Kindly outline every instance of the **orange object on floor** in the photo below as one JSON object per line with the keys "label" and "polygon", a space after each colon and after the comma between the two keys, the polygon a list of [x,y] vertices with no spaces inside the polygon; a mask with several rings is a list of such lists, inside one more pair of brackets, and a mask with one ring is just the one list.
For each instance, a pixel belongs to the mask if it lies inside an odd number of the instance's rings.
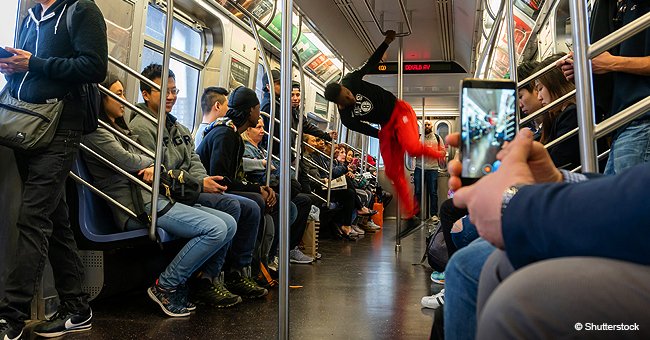
{"label": "orange object on floor", "polygon": [[376,215],[371,216],[372,221],[376,224],[383,228],[383,212],[384,210],[383,203],[377,202],[377,199],[375,199],[375,203],[373,205],[373,210],[377,211]]}

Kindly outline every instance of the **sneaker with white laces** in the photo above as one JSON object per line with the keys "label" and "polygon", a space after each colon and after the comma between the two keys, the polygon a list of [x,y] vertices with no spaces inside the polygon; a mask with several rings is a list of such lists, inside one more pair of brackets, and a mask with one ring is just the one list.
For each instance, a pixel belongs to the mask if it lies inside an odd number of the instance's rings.
{"label": "sneaker with white laces", "polygon": [[0,319],[0,339],[5,340],[16,340],[20,339],[23,333],[24,326],[20,327],[12,326],[10,322],[4,319]]}
{"label": "sneaker with white laces", "polygon": [[306,264],[312,263],[315,259],[311,257],[307,255],[306,255],[296,247],[289,252],[290,261],[291,263]]}
{"label": "sneaker with white laces", "polygon": [[357,225],[353,225],[351,226],[354,231],[355,231],[360,235],[365,235],[365,231],[358,226]]}
{"label": "sneaker with white laces", "polygon": [[444,290],[443,288],[440,292],[431,296],[426,296],[422,297],[421,301],[421,305],[425,308],[436,309],[444,305]]}
{"label": "sneaker with white laces", "polygon": [[370,219],[367,223],[367,227],[374,231],[380,230],[381,228],[382,227],[378,225],[371,220]]}
{"label": "sneaker with white laces", "polygon": [[48,320],[35,326],[34,329],[34,334],[43,337],[51,338],[52,337],[58,337],[73,332],[81,332],[90,330],[92,326],[92,312],[90,308],[86,311],[74,311],[67,306],[62,304],[54,315]]}

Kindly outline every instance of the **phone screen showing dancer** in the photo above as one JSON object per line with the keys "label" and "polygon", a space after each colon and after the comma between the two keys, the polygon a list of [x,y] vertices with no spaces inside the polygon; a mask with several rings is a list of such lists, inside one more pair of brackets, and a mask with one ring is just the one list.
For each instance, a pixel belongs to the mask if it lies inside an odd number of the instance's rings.
{"label": "phone screen showing dancer", "polygon": [[472,181],[497,170],[500,164],[496,157],[505,142],[513,139],[516,133],[517,127],[516,110],[517,106],[516,83],[509,81],[494,80],[464,79],[461,84],[460,108],[461,130],[462,178]]}

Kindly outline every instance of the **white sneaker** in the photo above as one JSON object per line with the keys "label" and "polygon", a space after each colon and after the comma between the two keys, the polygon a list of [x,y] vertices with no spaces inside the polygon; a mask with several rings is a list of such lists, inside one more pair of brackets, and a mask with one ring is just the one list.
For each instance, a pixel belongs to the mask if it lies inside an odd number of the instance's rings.
{"label": "white sneaker", "polygon": [[443,305],[444,305],[444,290],[443,288],[440,292],[431,296],[426,296],[422,297],[421,301],[421,305],[425,308],[436,309]]}
{"label": "white sneaker", "polygon": [[303,253],[302,253],[297,247],[289,251],[290,261],[291,263],[306,264],[312,263],[314,260],[312,257],[308,256]]}
{"label": "white sneaker", "polygon": [[381,228],[380,226],[375,223],[371,220],[370,219],[367,223],[367,227],[371,229],[372,230],[380,230]]}
{"label": "white sneaker", "polygon": [[365,235],[365,231],[356,225],[353,225],[351,226],[354,231],[355,231],[360,235]]}
{"label": "white sneaker", "polygon": [[277,272],[278,270],[279,264],[279,260],[277,256],[274,256],[273,261],[269,262],[268,264],[268,268],[273,271]]}

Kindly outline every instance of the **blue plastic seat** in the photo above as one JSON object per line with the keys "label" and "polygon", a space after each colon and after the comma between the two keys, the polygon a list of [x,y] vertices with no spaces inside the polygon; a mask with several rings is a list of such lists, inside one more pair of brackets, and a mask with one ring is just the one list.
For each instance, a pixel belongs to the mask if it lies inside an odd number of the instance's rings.
{"label": "blue plastic seat", "polygon": [[[82,184],[76,183],[77,190],[79,201],[79,224],[82,235],[91,242],[104,243],[115,242],[144,237],[148,235],[148,229],[140,229],[128,231],[122,231],[115,225],[111,210],[104,199],[94,194],[89,188]],[[92,178],[87,168],[85,163],[81,157],[77,157],[75,162],[72,168],[72,172],[86,181],[92,184]],[[167,242],[176,238],[159,228],[156,229],[161,242]]]}

